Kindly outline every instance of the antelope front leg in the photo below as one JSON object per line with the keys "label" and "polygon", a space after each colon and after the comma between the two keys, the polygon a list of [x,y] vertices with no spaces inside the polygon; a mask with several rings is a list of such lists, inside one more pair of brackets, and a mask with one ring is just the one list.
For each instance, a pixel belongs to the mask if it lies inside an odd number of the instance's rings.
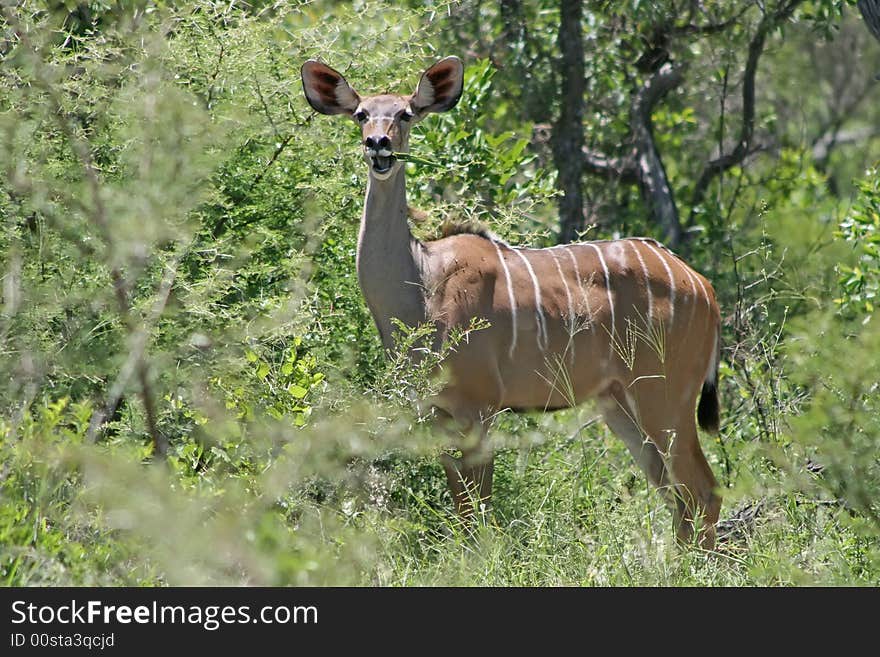
{"label": "antelope front leg", "polygon": [[458,458],[447,453],[441,454],[441,462],[445,470],[457,513],[465,520],[471,520],[477,511],[481,511],[489,506],[491,497],[494,466],[494,455],[483,431],[478,443],[474,448],[462,450],[462,456]]}

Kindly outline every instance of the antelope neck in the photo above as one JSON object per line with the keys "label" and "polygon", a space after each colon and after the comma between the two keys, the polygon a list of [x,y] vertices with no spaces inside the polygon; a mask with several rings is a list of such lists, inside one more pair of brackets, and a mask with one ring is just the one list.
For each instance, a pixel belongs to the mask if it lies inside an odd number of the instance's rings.
{"label": "antelope neck", "polygon": [[396,318],[411,327],[425,321],[424,274],[423,245],[411,235],[407,221],[407,208],[404,171],[401,165],[388,179],[380,180],[370,175],[367,185],[364,211],[361,222],[357,252],[357,270],[359,283],[386,349],[391,349],[394,345],[392,337],[394,329],[391,319]]}

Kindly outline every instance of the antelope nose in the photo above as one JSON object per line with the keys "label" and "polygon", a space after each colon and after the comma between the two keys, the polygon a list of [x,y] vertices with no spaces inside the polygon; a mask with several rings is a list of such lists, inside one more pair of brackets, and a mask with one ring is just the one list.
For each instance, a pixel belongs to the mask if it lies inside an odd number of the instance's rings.
{"label": "antelope nose", "polygon": [[370,150],[391,150],[391,141],[389,137],[385,135],[378,138],[371,136],[367,137],[364,141],[365,147]]}

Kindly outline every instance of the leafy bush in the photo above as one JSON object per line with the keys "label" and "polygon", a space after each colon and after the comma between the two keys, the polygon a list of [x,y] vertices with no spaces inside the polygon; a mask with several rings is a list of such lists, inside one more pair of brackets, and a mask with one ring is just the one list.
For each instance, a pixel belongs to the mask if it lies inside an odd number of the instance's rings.
{"label": "leafy bush", "polygon": [[837,300],[844,314],[862,314],[866,322],[873,314],[875,300],[880,289],[880,169],[875,167],[867,172],[865,178],[858,185],[859,195],[853,207],[840,225],[839,236],[851,243],[856,253],[857,264],[851,266],[843,263],[839,268],[842,294]]}

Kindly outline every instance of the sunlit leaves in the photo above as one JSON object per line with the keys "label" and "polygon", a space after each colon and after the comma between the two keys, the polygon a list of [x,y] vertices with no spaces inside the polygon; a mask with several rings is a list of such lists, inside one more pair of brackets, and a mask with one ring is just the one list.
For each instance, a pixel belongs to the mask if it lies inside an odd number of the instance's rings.
{"label": "sunlit leaves", "polygon": [[851,243],[856,253],[857,265],[839,264],[841,295],[837,300],[843,313],[861,315],[866,323],[870,319],[874,312],[880,285],[880,169],[874,168],[867,171],[865,177],[858,185],[859,195],[850,211],[840,224],[839,236]]}

